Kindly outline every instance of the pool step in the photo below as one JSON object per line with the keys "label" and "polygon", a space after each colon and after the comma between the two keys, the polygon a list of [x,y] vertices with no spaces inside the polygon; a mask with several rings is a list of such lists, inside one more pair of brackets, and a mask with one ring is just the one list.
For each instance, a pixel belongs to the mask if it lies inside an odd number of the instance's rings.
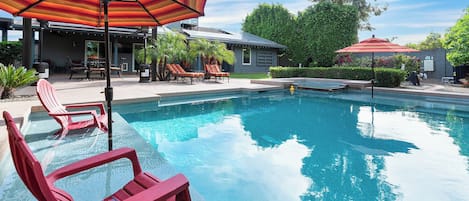
{"label": "pool step", "polygon": [[237,98],[247,97],[249,95],[245,94],[228,94],[224,95],[204,95],[190,96],[192,97],[185,96],[169,97],[161,98],[158,104],[159,107],[171,106],[175,105],[188,104],[200,104],[206,102],[211,102],[222,101]]}

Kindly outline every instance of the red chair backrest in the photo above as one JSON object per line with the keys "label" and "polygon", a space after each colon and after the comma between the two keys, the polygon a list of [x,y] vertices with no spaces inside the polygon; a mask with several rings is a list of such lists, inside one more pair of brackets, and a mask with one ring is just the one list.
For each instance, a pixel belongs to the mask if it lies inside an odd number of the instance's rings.
{"label": "red chair backrest", "polygon": [[[51,113],[56,113],[67,112],[64,106],[60,103],[58,98],[57,97],[55,88],[46,80],[44,79],[40,79],[37,84],[36,92],[39,99],[42,104],[47,111]],[[60,116],[56,117],[54,116],[55,119],[62,125],[63,125],[67,126],[71,121],[71,117],[69,116]]]}
{"label": "red chair backrest", "polygon": [[40,201],[49,201],[56,200],[51,190],[50,186],[46,180],[42,168],[40,164],[29,148],[22,135],[16,126],[15,122],[11,116],[8,112],[4,111],[3,113],[3,117],[6,123],[8,134],[11,153],[12,158],[16,169],[18,174],[31,193]]}

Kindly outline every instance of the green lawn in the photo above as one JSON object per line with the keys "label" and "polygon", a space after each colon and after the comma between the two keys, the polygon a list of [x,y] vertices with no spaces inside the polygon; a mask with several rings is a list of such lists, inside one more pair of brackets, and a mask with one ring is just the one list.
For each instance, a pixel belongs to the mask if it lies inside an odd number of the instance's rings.
{"label": "green lawn", "polygon": [[264,79],[271,78],[266,74],[268,73],[230,73],[230,78],[234,78],[249,79]]}

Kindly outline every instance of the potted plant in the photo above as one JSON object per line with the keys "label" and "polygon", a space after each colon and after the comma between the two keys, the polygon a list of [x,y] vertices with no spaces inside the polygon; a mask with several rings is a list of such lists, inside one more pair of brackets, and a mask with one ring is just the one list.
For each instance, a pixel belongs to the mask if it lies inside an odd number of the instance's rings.
{"label": "potted plant", "polygon": [[3,89],[0,99],[12,98],[13,96],[13,92],[16,88],[28,85],[36,81],[37,81],[36,71],[33,69],[27,70],[26,68],[22,67],[15,68],[12,64],[5,66],[6,65],[0,63],[0,85]]}

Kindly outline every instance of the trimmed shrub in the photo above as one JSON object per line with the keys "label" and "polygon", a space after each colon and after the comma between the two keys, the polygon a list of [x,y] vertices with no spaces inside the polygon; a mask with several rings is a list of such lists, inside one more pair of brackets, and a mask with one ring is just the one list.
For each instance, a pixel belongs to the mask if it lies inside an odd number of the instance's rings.
{"label": "trimmed shrub", "polygon": [[399,69],[382,68],[378,68],[375,72],[376,80],[375,86],[384,87],[399,87],[401,82],[404,80],[407,75],[407,72]]}
{"label": "trimmed shrub", "polygon": [[[303,68],[291,67],[270,67],[270,73],[273,78],[278,78],[301,77],[320,78],[337,79],[362,80],[371,80],[373,76],[371,68],[361,67],[307,67]],[[375,68],[375,80],[376,86],[385,87],[398,87],[402,81],[404,81],[407,72],[399,69],[383,68]]]}

